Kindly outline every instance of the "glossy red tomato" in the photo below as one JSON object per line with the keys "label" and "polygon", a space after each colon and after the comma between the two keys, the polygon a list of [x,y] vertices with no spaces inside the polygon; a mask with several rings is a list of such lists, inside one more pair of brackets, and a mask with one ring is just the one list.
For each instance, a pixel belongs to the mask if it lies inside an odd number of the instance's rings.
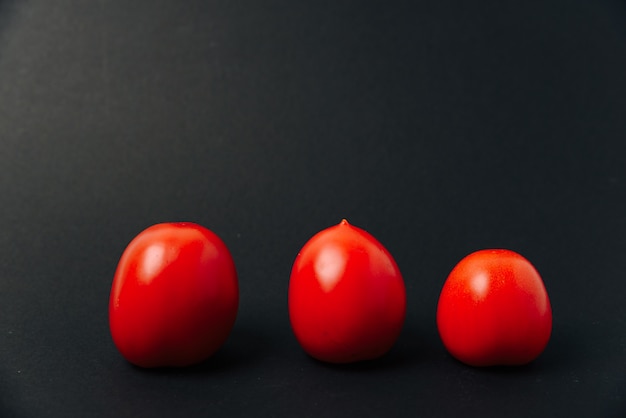
{"label": "glossy red tomato", "polygon": [[542,353],[550,338],[552,327],[552,310],[546,289],[538,272],[527,259],[510,250],[499,249],[477,251],[462,259],[451,272],[440,294],[437,312],[437,325],[443,343],[452,356],[465,363],[474,366],[520,365],[529,363]]}
{"label": "glossy red tomato", "polygon": [[298,342],[307,353],[318,360],[334,363],[345,363],[372,359],[382,356],[392,347],[399,335],[405,318],[406,304],[405,286],[399,269],[391,255],[373,236],[343,220],[340,224],[321,231],[309,240],[301,250],[294,263],[290,279],[288,299],[291,325]]}
{"label": "glossy red tomato", "polygon": [[115,344],[121,353],[130,362],[141,367],[185,366],[200,362],[211,356],[226,340],[235,322],[239,299],[237,275],[232,257],[226,246],[218,236],[202,226],[191,223],[164,223],[149,227],[132,240],[121,257],[115,275],[110,296],[109,311],[110,330]]}

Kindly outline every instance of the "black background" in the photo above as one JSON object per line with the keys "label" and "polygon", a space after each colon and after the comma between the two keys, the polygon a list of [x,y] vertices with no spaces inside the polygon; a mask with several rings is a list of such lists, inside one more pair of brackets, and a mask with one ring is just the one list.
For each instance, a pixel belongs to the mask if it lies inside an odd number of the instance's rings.
{"label": "black background", "polygon": [[[626,411],[626,256],[626,4],[621,1],[370,1],[0,0],[0,415],[9,417],[94,416],[619,416]],[[232,251],[239,273],[241,301],[237,323],[223,349],[204,365],[184,370],[143,370],[127,364],[111,342],[106,318],[112,276],[123,249],[136,234],[154,222],[195,221],[219,234]],[[407,285],[408,312],[404,331],[393,350],[380,361],[340,368],[313,361],[302,352],[289,329],[286,294],[291,266],[299,249],[315,233],[344,219],[372,233],[393,253]],[[545,352],[529,367],[478,369],[464,366],[446,354],[436,331],[435,312],[440,289],[451,268],[469,252],[488,247],[509,247],[530,259],[543,276],[554,310],[553,336]]]}

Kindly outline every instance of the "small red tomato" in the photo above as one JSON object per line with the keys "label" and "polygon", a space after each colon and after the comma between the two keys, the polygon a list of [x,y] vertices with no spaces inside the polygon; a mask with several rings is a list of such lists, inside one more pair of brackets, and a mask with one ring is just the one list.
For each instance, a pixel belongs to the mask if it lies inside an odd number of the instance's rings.
{"label": "small red tomato", "polygon": [[121,257],[113,281],[109,305],[109,319],[112,338],[119,351],[130,362],[141,367],[186,366],[200,362],[211,356],[226,340],[234,324],[237,315],[239,295],[236,269],[231,255],[223,241],[215,234],[202,226],[191,223],[164,223],[149,227],[132,240]]}
{"label": "small red tomato", "polygon": [[550,338],[552,327],[552,310],[546,289],[538,272],[526,258],[510,250],[497,249],[477,251],[462,259],[451,272],[441,291],[437,311],[437,326],[444,345],[453,357],[469,365],[476,366],[521,365],[531,362],[542,353]]}
{"label": "small red tomato", "polygon": [[346,363],[378,358],[390,350],[400,334],[405,317],[406,305],[405,286],[399,269],[389,252],[373,236],[343,220],[340,224],[321,231],[310,239],[301,250],[294,263],[290,278],[288,300],[290,320],[296,338],[306,353],[319,360],[332,363]]}

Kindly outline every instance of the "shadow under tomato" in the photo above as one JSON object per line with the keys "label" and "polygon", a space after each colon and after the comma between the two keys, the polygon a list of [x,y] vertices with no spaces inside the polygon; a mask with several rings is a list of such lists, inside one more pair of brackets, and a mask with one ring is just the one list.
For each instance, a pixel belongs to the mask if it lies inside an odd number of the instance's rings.
{"label": "shadow under tomato", "polygon": [[450,361],[455,362],[462,367],[484,374],[488,374],[505,376],[509,375],[514,376],[521,376],[561,370],[568,368],[573,364],[579,363],[584,356],[576,351],[581,349],[581,344],[575,337],[566,333],[560,333],[552,335],[547,347],[537,358],[529,363],[522,365],[504,365],[477,367],[468,365],[447,354]]}
{"label": "shadow under tomato", "polygon": [[507,376],[505,375],[518,376],[527,375],[536,373],[540,369],[537,365],[535,361],[524,365],[502,365],[490,366],[478,367],[467,365],[455,359],[450,356],[452,360],[460,364],[464,367],[470,368],[475,371],[479,373],[483,373]]}
{"label": "shadow under tomato", "polygon": [[437,345],[437,341],[432,334],[416,327],[406,324],[401,335],[388,353],[376,359],[360,361],[352,363],[340,363],[340,364],[324,362],[309,356],[311,361],[322,366],[338,370],[343,370],[353,372],[367,372],[398,369],[417,366],[421,364],[433,364],[441,359],[443,353]]}
{"label": "shadow under tomato", "polygon": [[264,356],[266,356],[271,346],[271,337],[254,328],[237,326],[232,332],[225,344],[213,355],[203,362],[185,367],[168,367],[142,368],[137,366],[131,365],[134,368],[150,373],[162,375],[190,375],[197,374],[201,375],[210,374],[230,373],[234,370],[250,366],[261,362]]}

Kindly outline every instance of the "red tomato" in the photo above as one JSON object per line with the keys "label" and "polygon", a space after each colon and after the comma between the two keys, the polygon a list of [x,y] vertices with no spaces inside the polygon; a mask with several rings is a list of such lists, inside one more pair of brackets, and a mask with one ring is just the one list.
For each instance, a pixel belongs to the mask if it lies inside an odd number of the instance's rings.
{"label": "red tomato", "polygon": [[345,363],[373,359],[381,356],[389,350],[398,338],[405,318],[406,304],[405,286],[400,271],[390,253],[371,235],[362,229],[352,226],[344,219],[340,224],[321,231],[308,241],[297,256],[291,273],[288,296],[291,325],[298,342],[309,355],[322,361],[334,363]]}
{"label": "red tomato", "polygon": [[110,330],[115,344],[121,353],[129,362],[142,367],[185,366],[200,362],[211,356],[226,340],[234,324],[237,314],[239,297],[237,275],[232,257],[226,246],[218,236],[202,226],[191,223],[164,223],[149,227],[132,240],[121,257],[113,281],[109,305]]}
{"label": "red tomato", "polygon": [[540,275],[529,261],[511,250],[478,250],[461,260],[450,274],[442,289],[437,310],[437,325],[443,344],[452,356],[465,363],[474,366],[517,365],[527,364],[539,356],[547,345],[552,330],[552,312],[548,295]]}

